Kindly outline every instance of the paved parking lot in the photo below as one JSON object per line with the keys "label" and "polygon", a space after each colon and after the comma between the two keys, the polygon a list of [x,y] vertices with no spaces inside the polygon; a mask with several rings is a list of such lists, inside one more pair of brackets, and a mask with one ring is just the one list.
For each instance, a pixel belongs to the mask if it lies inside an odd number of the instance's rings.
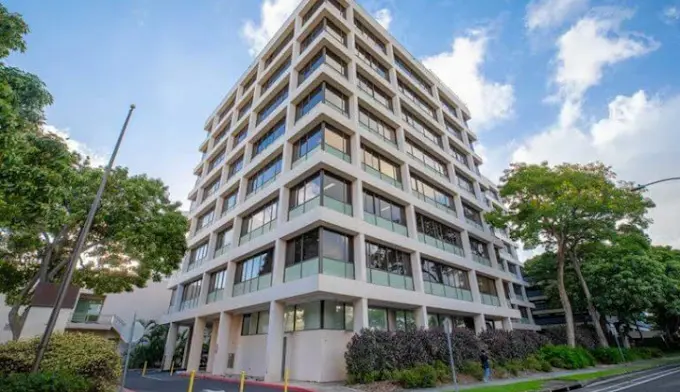
{"label": "paved parking lot", "polygon": [[[188,377],[171,376],[166,372],[150,371],[143,377],[139,371],[129,371],[126,380],[125,387],[135,392],[186,392],[188,387],[189,381]],[[237,392],[240,385],[236,382],[229,382],[209,380],[195,379],[193,392]],[[244,389],[249,392],[270,392],[281,391],[281,389],[255,385],[246,385]]]}

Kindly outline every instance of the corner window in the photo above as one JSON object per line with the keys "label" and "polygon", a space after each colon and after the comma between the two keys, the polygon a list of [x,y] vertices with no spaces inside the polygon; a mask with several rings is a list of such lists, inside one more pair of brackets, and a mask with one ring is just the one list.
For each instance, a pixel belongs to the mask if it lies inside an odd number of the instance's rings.
{"label": "corner window", "polygon": [[287,306],[284,313],[284,331],[287,332],[322,329],[335,330],[353,330],[353,305],[335,301],[325,300]]}

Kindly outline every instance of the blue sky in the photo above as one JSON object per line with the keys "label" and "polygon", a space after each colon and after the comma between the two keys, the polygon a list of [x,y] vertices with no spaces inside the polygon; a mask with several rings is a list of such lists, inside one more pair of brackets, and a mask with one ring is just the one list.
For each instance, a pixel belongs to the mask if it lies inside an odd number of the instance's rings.
{"label": "blue sky", "polygon": [[[379,14],[388,30],[468,103],[486,162],[481,170],[495,179],[511,160],[552,162],[601,160],[614,166],[622,179],[642,182],[666,175],[680,175],[680,135],[676,126],[680,121],[680,0],[636,1],[558,0],[511,1],[507,0],[359,0],[367,11]],[[64,1],[3,0],[8,10],[21,13],[31,27],[27,53],[10,57],[9,63],[40,75],[56,99],[47,112],[49,125],[71,136],[73,146],[103,158],[110,151],[130,102],[138,106],[117,162],[133,171],[161,178],[169,185],[173,199],[184,201],[194,182],[192,171],[200,158],[197,147],[204,137],[203,122],[253,59],[251,55],[278,27],[299,1],[295,0],[204,0],[196,2],[170,0]],[[658,204],[651,233],[656,242],[680,246],[679,183],[655,187],[650,194]]]}

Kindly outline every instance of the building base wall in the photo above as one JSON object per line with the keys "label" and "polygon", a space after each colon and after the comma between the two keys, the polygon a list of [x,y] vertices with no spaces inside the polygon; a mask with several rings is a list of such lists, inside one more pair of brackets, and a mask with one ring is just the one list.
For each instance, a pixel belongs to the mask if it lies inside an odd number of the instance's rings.
{"label": "building base wall", "polygon": [[353,333],[348,331],[324,330],[312,330],[286,333],[286,354],[285,367],[289,369],[289,377],[294,380],[300,381],[323,382],[341,381],[346,379],[346,371],[344,353]]}

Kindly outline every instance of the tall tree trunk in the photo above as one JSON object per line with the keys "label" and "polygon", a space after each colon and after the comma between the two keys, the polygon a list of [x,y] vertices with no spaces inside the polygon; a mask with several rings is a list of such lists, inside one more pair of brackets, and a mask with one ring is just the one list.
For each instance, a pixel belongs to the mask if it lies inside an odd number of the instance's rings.
{"label": "tall tree trunk", "polygon": [[576,347],[574,319],[571,304],[565,287],[564,276],[565,256],[562,242],[560,242],[558,246],[557,259],[557,279],[559,296],[565,313],[566,330],[567,338],[567,344],[571,347]]}
{"label": "tall tree trunk", "polygon": [[595,307],[587,283],[584,278],[581,269],[580,262],[576,255],[572,255],[573,266],[585,296],[588,311],[594,326],[600,347],[609,347],[609,345],[600,323],[599,324],[600,317],[599,313]]}
{"label": "tall tree trunk", "polygon": [[30,310],[30,306],[26,306],[20,315],[21,305],[13,305],[9,312],[8,319],[10,328],[12,335],[12,340],[17,341],[21,337],[21,333],[27,317]]}

